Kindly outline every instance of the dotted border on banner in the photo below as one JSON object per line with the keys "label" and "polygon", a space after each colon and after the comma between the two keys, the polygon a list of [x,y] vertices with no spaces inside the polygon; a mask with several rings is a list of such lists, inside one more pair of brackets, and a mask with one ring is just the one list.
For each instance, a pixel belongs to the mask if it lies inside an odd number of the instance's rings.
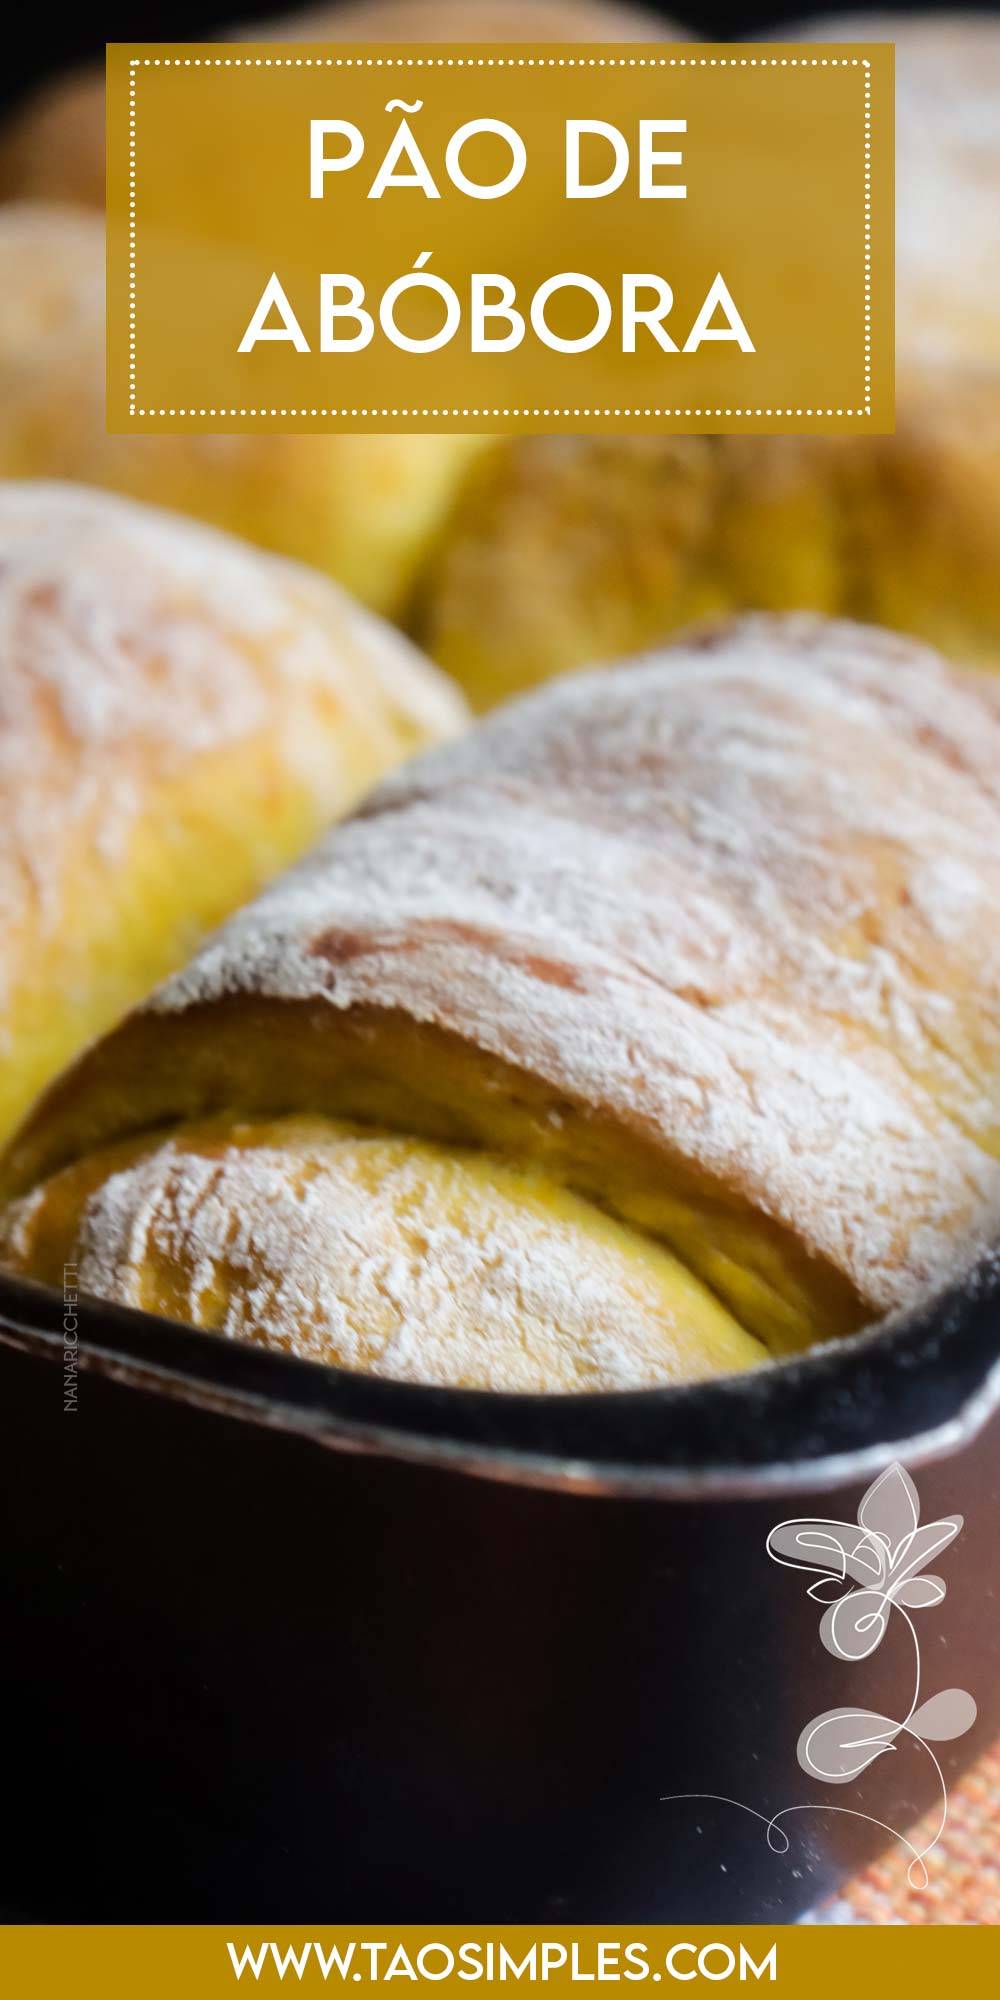
{"label": "dotted border on banner", "polygon": [[[506,418],[814,418],[870,417],[872,388],[871,63],[866,57],[643,57],[403,57],[227,57],[132,57],[129,62],[128,228],[129,417],[294,418],[455,418],[488,420]],[[612,67],[851,68],[863,70],[864,100],[864,407],[577,408],[402,407],[372,408],[298,407],[147,407],[137,405],[136,302],[136,95],[138,70],[152,67],[253,69],[263,67],[331,68],[510,67]]]}

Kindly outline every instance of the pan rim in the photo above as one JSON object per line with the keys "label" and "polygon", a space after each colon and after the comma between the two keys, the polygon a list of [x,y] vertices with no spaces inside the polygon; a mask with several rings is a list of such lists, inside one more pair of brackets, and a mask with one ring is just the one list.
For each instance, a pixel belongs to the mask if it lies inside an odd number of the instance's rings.
{"label": "pan rim", "polygon": [[[773,1367],[703,1383],[586,1395],[526,1396],[383,1381],[79,1296],[74,1350],[81,1373],[289,1434],[334,1450],[395,1459],[509,1484],[620,1497],[705,1500],[761,1497],[860,1482],[897,1457],[913,1466],[961,1449],[977,1437],[1000,1406],[1000,1256],[992,1256],[917,1307]],[[48,1286],[0,1275],[0,1344],[52,1362],[66,1353],[62,1297]]]}

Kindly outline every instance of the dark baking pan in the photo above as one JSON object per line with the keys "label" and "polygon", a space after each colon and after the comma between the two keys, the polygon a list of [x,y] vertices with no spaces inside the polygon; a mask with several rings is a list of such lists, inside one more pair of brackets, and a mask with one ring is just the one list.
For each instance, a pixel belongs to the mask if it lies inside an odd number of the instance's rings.
{"label": "dark baking pan", "polygon": [[[1000,1501],[1000,1259],[913,1315],[782,1368],[692,1389],[576,1398],[509,1397],[414,1388],[355,1377],[97,1303],[80,1306],[78,1405],[65,1412],[63,1302],[42,1288],[0,1281],[2,1460],[3,1893],[8,1914],[43,1920],[439,1921],[790,1921],[942,1799],[959,1772],[1000,1730],[1000,1597],[995,1590]],[[885,1632],[864,1658],[845,1658],[820,1635],[846,1585],[810,1547],[850,1548],[846,1529],[783,1530],[768,1553],[770,1531],[788,1518],[855,1523],[863,1494],[894,1460],[904,1464],[869,1505],[868,1554],[904,1532],[907,1495],[917,1491],[924,1524],[962,1512],[966,1525],[947,1547],[912,1543],[913,1563],[944,1581],[868,1598],[871,1618],[838,1611],[842,1631]],[[814,1718],[847,1706],[876,1720],[823,1725],[819,1761],[869,1767],[834,1784],[799,1765],[797,1747]],[[823,1576],[795,1565],[800,1531]],[[946,1686],[974,1697],[979,1717],[958,1697],[924,1708]]]}

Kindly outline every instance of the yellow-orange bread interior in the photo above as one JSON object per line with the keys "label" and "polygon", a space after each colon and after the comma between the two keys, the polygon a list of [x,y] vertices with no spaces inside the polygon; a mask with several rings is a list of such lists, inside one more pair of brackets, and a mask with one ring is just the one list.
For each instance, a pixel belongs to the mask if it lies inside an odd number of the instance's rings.
{"label": "yellow-orange bread interior", "polygon": [[531,1166],[333,1120],[299,1115],[271,1120],[219,1120],[178,1126],[168,1138],[127,1140],[67,1169],[0,1218],[0,1262],[60,1287],[67,1263],[84,1291],[281,1350],[394,1379],[511,1391],[558,1392],[662,1386],[755,1366],[766,1351],[665,1247],[645,1239]]}
{"label": "yellow-orange bread interior", "polygon": [[714,1372],[830,1339],[915,1300],[994,1238],[1000,1213],[1000,955],[993,916],[1000,893],[1000,689],[912,643],[875,630],[809,618],[758,617],[701,632],[641,662],[554,683],[385,780],[351,820],[226,925],[172,981],[62,1078],[13,1142],[0,1167],[5,1258],[19,1272],[48,1277],[69,1260],[105,1295],[295,1351],[418,1379],[499,1387],[609,1387]]}
{"label": "yellow-orange bread interior", "polygon": [[392,764],[461,726],[464,712],[458,695],[400,636],[319,577],[177,517],[85,489],[20,481],[0,485],[0,1128],[5,1134],[61,1065],[187,957],[201,936],[301,851]]}

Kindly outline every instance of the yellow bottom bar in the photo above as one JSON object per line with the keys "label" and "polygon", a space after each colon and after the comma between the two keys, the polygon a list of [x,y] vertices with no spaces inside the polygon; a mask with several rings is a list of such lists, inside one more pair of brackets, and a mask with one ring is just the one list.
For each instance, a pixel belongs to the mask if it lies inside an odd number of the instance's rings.
{"label": "yellow bottom bar", "polygon": [[68,1994],[83,2000],[229,2000],[239,1992],[331,1992],[381,1986],[407,1991],[423,1987],[451,1993],[486,1987],[568,1989],[600,1986],[708,1990],[720,1987],[779,1989],[786,1995],[883,2000],[890,1990],[911,2000],[952,1989],[966,1997],[995,1991],[1000,1970],[1000,1935],[994,1927],[652,1927],[642,1930],[593,1927],[563,1929],[365,1926],[357,1929],[258,1929],[238,1926],[10,1926],[0,1929],[0,1992],[17,1996]]}

